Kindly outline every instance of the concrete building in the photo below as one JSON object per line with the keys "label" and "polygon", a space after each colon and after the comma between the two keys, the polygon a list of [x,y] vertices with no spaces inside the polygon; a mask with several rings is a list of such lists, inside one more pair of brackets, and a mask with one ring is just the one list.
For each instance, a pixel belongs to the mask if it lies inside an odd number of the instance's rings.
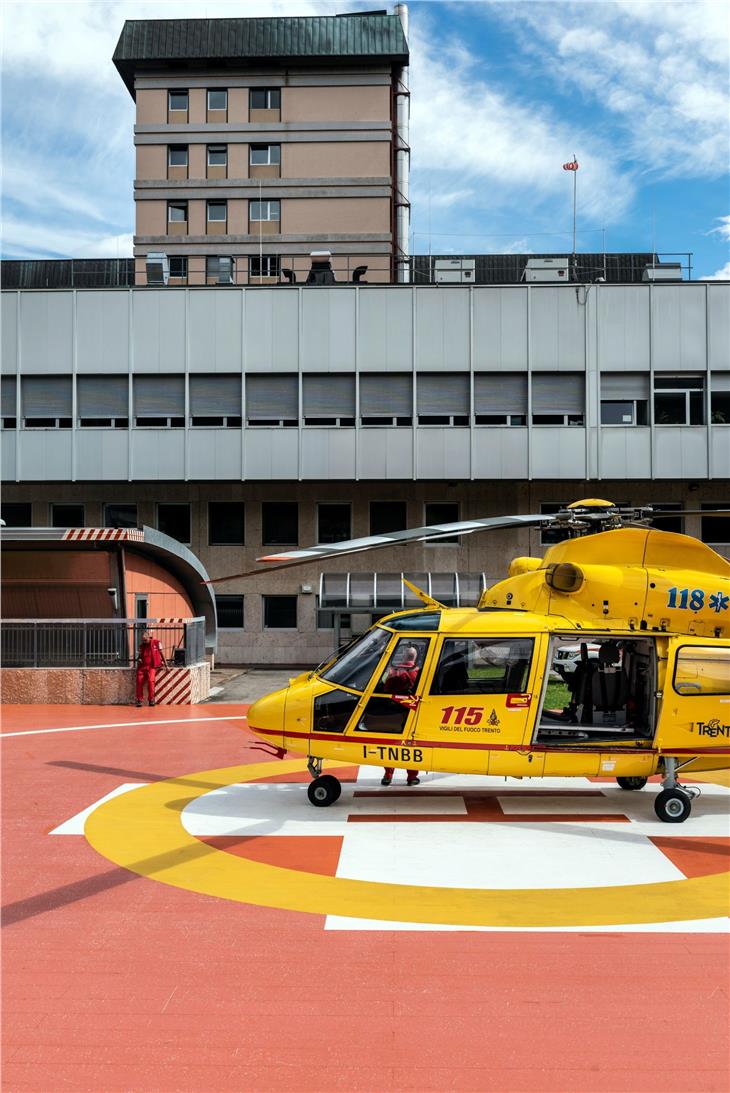
{"label": "concrete building", "polygon": [[[153,526],[191,546],[213,578],[253,569],[256,557],[277,549],[474,516],[546,511],[588,493],[623,503],[697,509],[730,507],[730,285],[688,283],[568,285],[200,288],[8,291],[3,294],[2,412],[3,516],[10,525]],[[331,649],[333,616],[320,609],[320,571],[312,566],[218,585],[219,657],[223,663],[312,663]],[[400,602],[399,573],[418,574],[441,599],[469,598],[481,583],[498,579],[512,556],[542,552],[552,533],[521,529],[352,557],[326,567],[330,589],[342,586],[342,605],[377,609]],[[730,554],[730,519],[666,518]]]}
{"label": "concrete building", "polygon": [[170,284],[262,284],[280,281],[284,267],[300,282],[308,277],[311,251],[330,251],[337,280],[352,280],[357,267],[367,266],[368,281],[395,281],[399,258],[408,255],[407,49],[404,5],[400,14],[373,13],[301,18],[126,21],[112,59],[136,103],[135,255],[137,284],[147,284],[150,253],[166,256]]}

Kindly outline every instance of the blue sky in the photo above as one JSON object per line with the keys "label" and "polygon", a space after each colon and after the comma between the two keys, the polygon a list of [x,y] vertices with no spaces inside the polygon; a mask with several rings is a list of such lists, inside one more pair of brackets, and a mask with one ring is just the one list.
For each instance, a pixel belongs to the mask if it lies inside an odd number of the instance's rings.
{"label": "blue sky", "polygon": [[[730,277],[729,100],[730,7],[721,0],[630,0],[517,0],[448,2],[422,0],[411,4],[412,166],[411,185],[414,251],[448,253],[567,251],[571,248],[572,176],[561,167],[576,154],[578,161],[578,249],[638,250],[693,251],[694,277]],[[125,256],[131,254],[134,106],[110,59],[124,19],[313,14],[373,8],[375,4],[241,0],[78,0],[74,3],[6,2],[3,83],[3,257]]]}

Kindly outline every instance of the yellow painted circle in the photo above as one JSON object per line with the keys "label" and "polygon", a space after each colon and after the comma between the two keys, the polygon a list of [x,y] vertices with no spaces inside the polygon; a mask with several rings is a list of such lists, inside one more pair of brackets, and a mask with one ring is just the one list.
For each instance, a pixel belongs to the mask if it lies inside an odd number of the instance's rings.
{"label": "yellow painted circle", "polygon": [[[86,838],[99,853],[121,867],[151,879],[199,893],[250,904],[317,914],[411,923],[522,928],[600,926],[698,920],[723,917],[730,912],[730,889],[728,872],[662,883],[602,887],[551,889],[471,889],[400,885],[325,876],[259,863],[212,848],[187,832],[181,824],[181,812],[190,802],[209,792],[235,784],[305,769],[302,760],[216,769],[154,783],[110,799],[88,817],[85,827]],[[329,770],[343,764],[330,763]]]}

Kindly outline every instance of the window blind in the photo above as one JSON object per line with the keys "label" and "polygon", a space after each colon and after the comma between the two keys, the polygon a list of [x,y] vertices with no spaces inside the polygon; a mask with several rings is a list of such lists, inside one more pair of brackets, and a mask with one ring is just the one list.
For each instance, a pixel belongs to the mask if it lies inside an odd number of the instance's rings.
{"label": "window blind", "polygon": [[366,373],[360,375],[360,416],[385,417],[412,416],[412,376],[407,373],[388,373],[378,374]]}
{"label": "window blind", "polygon": [[419,415],[468,415],[470,410],[469,377],[467,373],[419,373],[417,383],[417,403]]}
{"label": "window blind", "polygon": [[299,415],[298,410],[298,378],[296,374],[264,375],[251,374],[246,377],[246,397],[247,417],[249,421],[280,419],[297,420]]}
{"label": "window blind", "polygon": [[237,374],[202,374],[200,375],[191,375],[189,379],[189,407],[191,416],[241,416],[241,376]]}
{"label": "window blind", "polygon": [[89,376],[77,376],[77,413],[79,418],[128,418],[128,379],[126,375],[114,376],[109,375]]}
{"label": "window blind", "polygon": [[355,417],[355,378],[350,375],[316,374],[303,376],[303,393],[304,417]]}
{"label": "window blind", "polygon": [[183,416],[185,411],[185,392],[184,377],[180,375],[135,375],[133,380],[134,408],[135,417],[156,417]]}
{"label": "window blind", "polygon": [[16,378],[13,376],[4,376],[1,378],[0,393],[0,406],[1,416],[6,417],[16,417]]}
{"label": "window blind", "polygon": [[22,408],[24,418],[45,418],[70,417],[72,413],[72,377],[36,376],[24,376],[21,380]]}
{"label": "window blind", "polygon": [[726,392],[730,392],[730,372],[723,372],[715,371],[711,373],[711,392],[715,393]]}
{"label": "window blind", "polygon": [[527,411],[527,375],[516,373],[476,373],[474,379],[474,414],[493,414],[504,415],[508,414],[525,415]]}
{"label": "window blind", "polygon": [[617,400],[648,399],[650,391],[650,377],[648,373],[614,372],[608,373],[603,372],[601,376],[601,397],[605,399]]}
{"label": "window blind", "polygon": [[570,372],[552,374],[546,373],[532,373],[532,410],[534,414],[583,414],[585,410],[584,373]]}

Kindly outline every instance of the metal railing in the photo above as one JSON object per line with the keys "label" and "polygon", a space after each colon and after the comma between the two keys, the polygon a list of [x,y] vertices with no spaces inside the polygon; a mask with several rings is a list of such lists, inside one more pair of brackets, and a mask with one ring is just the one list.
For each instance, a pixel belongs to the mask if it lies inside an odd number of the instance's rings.
{"label": "metal railing", "polygon": [[0,658],[4,668],[131,668],[135,666],[142,636],[146,630],[160,641],[162,651],[170,666],[188,666],[204,661],[205,639],[205,619],[200,617],[173,623],[161,623],[152,619],[30,620],[4,620],[0,629]]}

